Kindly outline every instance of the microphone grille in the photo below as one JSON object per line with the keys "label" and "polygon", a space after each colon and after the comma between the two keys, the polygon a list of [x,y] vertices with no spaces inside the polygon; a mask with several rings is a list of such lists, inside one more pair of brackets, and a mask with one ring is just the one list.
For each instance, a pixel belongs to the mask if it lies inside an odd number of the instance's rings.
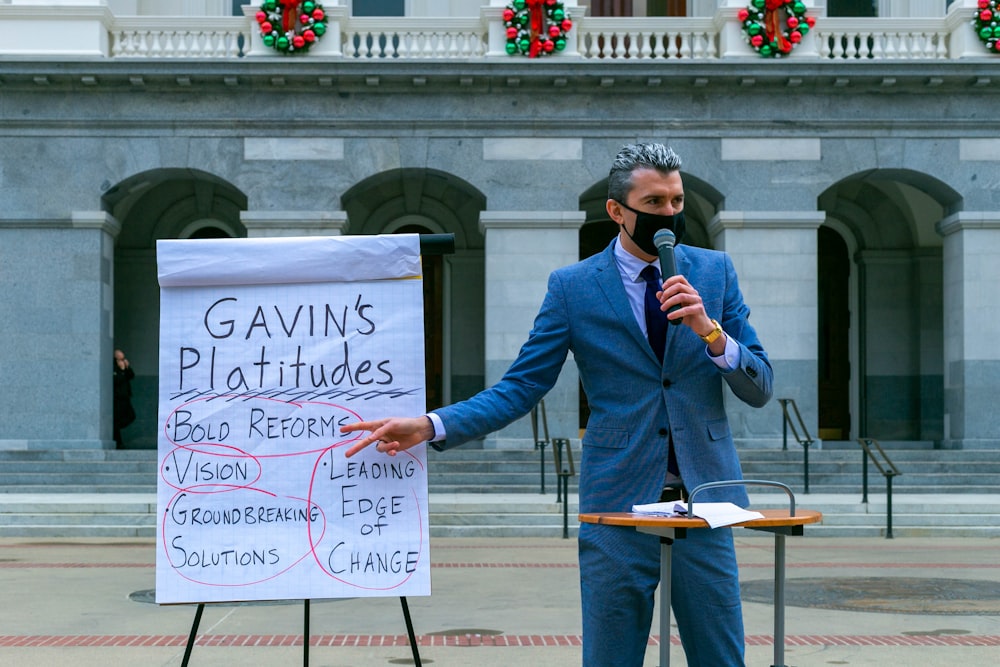
{"label": "microphone grille", "polygon": [[654,244],[657,248],[664,247],[674,247],[676,240],[675,234],[671,230],[665,229],[661,229],[654,233],[653,240]]}

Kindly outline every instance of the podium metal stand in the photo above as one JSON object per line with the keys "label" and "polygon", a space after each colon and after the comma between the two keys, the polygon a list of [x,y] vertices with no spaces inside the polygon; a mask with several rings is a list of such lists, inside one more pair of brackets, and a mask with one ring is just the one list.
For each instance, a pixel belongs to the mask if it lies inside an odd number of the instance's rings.
{"label": "podium metal stand", "polygon": [[[671,545],[675,539],[683,539],[689,529],[710,529],[709,524],[700,518],[657,516],[624,512],[608,512],[604,513],[580,513],[579,520],[583,523],[617,526],[632,527],[641,532],[659,536],[661,545],[660,584],[660,667],[670,667],[671,572]],[[786,510],[760,510],[765,517],[731,525],[771,533],[775,535],[774,589],[774,662],[772,667],[784,667],[785,537],[789,535],[802,535],[806,524],[818,523],[822,518],[821,512],[809,510],[795,511],[794,497],[786,486],[778,483],[747,480],[738,482],[716,482],[703,485],[691,491],[689,508],[696,511],[693,501],[700,490],[716,486],[727,486],[737,484],[758,484],[783,487],[790,496],[790,508]]]}

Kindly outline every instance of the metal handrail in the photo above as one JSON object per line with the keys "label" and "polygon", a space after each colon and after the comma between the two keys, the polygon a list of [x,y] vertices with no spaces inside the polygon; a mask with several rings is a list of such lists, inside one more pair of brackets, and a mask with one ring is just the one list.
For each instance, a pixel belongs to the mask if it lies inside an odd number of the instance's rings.
{"label": "metal handrail", "polygon": [[[564,524],[563,529],[563,538],[569,538],[569,526],[568,507],[569,503],[568,484],[569,477],[575,476],[575,467],[569,438],[550,438],[547,421],[547,416],[543,398],[532,409],[530,415],[535,447],[540,453],[541,494],[545,494],[545,461],[544,448],[551,442],[553,449],[553,460],[555,472],[557,479],[557,503],[562,503]],[[542,438],[539,432],[540,424]],[[562,454],[565,447],[565,456]]]}
{"label": "metal handrail", "polygon": [[[803,448],[804,484],[804,493],[809,494],[809,448],[814,442],[810,435],[794,399],[788,398],[777,399],[781,404],[783,416],[783,450],[788,450],[788,431],[790,427],[796,440]],[[789,403],[792,409],[792,414],[789,413]],[[801,427],[802,435],[798,434]],[[794,413],[794,420],[791,418]]]}
{"label": "metal handrail", "polygon": [[[886,539],[892,539],[892,481],[894,477],[902,474],[884,451],[877,439],[864,437],[866,438],[856,438],[863,451],[862,473],[863,477],[863,503],[868,503],[868,459],[872,461],[878,470],[886,479],[887,509],[887,522]],[[885,464],[884,468],[880,461],[879,456]],[[878,456],[873,452],[873,448],[878,452]]]}
{"label": "metal handrail", "polygon": [[[540,494],[546,494],[545,481],[545,447],[549,444],[550,440],[547,421],[547,417],[543,397],[532,409],[530,414],[533,437],[535,444],[535,449],[539,451],[540,455]],[[539,438],[539,421],[541,422],[543,437]]]}
{"label": "metal handrail", "polygon": [[[553,441],[554,468],[557,475],[568,476],[575,476],[575,466],[569,438],[555,438]],[[563,449],[565,446],[565,456],[563,456]]]}
{"label": "metal handrail", "polygon": [[[553,448],[553,455],[559,490],[557,497],[557,502],[562,502],[564,523],[563,530],[563,539],[569,538],[569,519],[568,515],[569,495],[569,478],[575,475],[575,469],[570,441],[568,438],[556,438],[552,440]],[[565,456],[563,456],[563,448],[565,448]]]}

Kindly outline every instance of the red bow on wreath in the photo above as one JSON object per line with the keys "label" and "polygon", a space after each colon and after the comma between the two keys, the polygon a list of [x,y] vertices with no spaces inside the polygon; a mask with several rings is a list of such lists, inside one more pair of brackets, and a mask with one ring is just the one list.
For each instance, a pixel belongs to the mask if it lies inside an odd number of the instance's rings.
{"label": "red bow on wreath", "polygon": [[538,56],[541,50],[541,41],[537,38],[543,33],[544,23],[544,10],[543,8],[544,0],[526,0],[526,5],[529,10],[531,33],[529,52],[529,57],[533,58]]}
{"label": "red bow on wreath", "polygon": [[280,4],[284,7],[282,19],[283,27],[286,32],[293,30],[296,23],[297,13],[297,9],[300,3],[300,0],[280,0]]}
{"label": "red bow on wreath", "polygon": [[765,26],[767,37],[769,42],[776,42],[779,51],[783,53],[789,53],[792,49],[793,45],[789,40],[785,38],[782,26],[782,19],[778,11],[791,0],[766,0],[765,7]]}

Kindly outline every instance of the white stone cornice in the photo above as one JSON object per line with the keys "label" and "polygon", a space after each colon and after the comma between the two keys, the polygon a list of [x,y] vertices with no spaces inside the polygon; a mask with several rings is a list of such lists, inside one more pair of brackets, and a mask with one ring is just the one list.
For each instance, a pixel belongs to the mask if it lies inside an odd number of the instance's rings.
{"label": "white stone cornice", "polygon": [[943,219],[936,224],[936,229],[938,233],[944,236],[967,229],[1000,229],[1000,213],[993,211],[980,212],[974,211],[963,211],[951,215]]}
{"label": "white stone cornice", "polygon": [[70,227],[80,229],[99,229],[110,235],[113,238],[117,238],[122,228],[121,223],[112,215],[105,211],[72,211],[70,219]]}
{"label": "white stone cornice", "polygon": [[582,211],[528,211],[481,211],[479,223],[480,231],[484,232],[488,229],[579,229],[586,222],[586,213]]}
{"label": "white stone cornice", "polygon": [[240,220],[246,228],[249,237],[329,236],[341,235],[346,227],[348,221],[346,211],[261,211],[254,210],[240,212]]}
{"label": "white stone cornice", "polygon": [[732,211],[724,210],[718,212],[707,225],[709,235],[714,236],[728,229],[817,229],[827,219],[824,211]]}

